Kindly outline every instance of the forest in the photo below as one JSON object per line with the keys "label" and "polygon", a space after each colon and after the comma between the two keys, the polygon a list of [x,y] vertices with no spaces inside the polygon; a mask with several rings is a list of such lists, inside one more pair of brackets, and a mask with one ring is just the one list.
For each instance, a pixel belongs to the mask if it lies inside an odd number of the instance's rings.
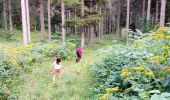
{"label": "forest", "polygon": [[0,100],[170,100],[170,0],[0,0]]}

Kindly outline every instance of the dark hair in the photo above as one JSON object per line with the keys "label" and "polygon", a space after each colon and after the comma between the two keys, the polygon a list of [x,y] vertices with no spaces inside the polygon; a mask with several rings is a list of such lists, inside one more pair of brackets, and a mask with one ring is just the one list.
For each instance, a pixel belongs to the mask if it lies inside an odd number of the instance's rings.
{"label": "dark hair", "polygon": [[59,64],[61,61],[61,59],[59,58],[56,59],[56,64]]}

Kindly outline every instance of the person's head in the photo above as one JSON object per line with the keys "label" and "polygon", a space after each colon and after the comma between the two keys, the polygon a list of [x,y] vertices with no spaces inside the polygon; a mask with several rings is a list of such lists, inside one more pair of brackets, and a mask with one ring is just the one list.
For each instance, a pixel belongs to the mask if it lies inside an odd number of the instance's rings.
{"label": "person's head", "polygon": [[61,58],[58,56],[56,56],[56,64],[59,64],[61,62]]}

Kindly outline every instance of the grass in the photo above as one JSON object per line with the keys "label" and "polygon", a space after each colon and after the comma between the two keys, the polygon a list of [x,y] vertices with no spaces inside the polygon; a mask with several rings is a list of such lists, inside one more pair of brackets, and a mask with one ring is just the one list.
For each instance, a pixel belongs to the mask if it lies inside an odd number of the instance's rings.
{"label": "grass", "polygon": [[[92,88],[93,90],[93,82],[94,82],[92,70],[91,70],[90,66],[94,61],[96,59],[95,52],[98,48],[100,48],[104,46],[110,45],[116,42],[113,38],[114,37],[106,36],[100,41],[97,40],[99,39],[95,39],[94,44],[93,46],[84,48],[84,54],[81,62],[77,64],[76,62],[75,64],[75,59],[71,59],[66,61],[62,61],[62,67],[63,65],[61,77],[60,75],[55,82],[52,81],[53,71],[53,67],[52,65],[54,58],[50,58],[42,63],[36,63],[33,65],[28,67],[33,71],[30,73],[26,73],[19,78],[24,79],[23,84],[22,82],[18,88],[17,86],[17,88],[19,92],[19,100],[93,100],[89,98],[93,96]],[[21,44],[22,42],[22,32],[18,30],[17,29],[12,37],[12,40],[7,40],[0,38],[0,43]],[[40,40],[39,32],[31,32],[32,40],[34,42],[39,42]],[[67,39],[72,39],[72,36],[68,36]],[[60,39],[58,35],[54,37]],[[46,34],[46,39],[48,39],[48,37]]]}
{"label": "grass", "polygon": [[93,55],[91,51],[87,50],[85,50],[83,58],[81,62],[82,63],[75,63],[75,60],[71,60],[63,61],[62,63],[63,69],[62,67],[62,72],[61,76],[57,78],[55,82],[52,81],[53,72],[53,68],[52,64],[53,60],[48,60],[44,62],[41,64],[36,63],[33,67],[32,65],[31,68],[33,71],[32,73],[25,75],[25,79],[26,79],[23,85],[20,86],[20,90],[19,99],[22,100],[35,100],[33,99],[40,100],[86,100],[90,100],[90,98],[92,94],[92,87],[93,79],[90,67],[88,65],[92,63],[93,63]]}

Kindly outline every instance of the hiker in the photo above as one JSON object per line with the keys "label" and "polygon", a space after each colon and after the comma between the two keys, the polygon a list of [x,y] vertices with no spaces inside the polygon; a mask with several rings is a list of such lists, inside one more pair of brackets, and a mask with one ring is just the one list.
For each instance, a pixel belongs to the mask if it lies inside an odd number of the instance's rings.
{"label": "hiker", "polygon": [[53,81],[55,81],[57,75],[58,77],[61,73],[61,69],[62,65],[61,67],[61,61],[60,57],[56,56],[56,58],[53,64],[55,70],[54,71]]}
{"label": "hiker", "polygon": [[80,62],[82,55],[83,51],[81,47],[78,46],[76,49],[76,55],[77,55],[76,59],[76,63]]}

